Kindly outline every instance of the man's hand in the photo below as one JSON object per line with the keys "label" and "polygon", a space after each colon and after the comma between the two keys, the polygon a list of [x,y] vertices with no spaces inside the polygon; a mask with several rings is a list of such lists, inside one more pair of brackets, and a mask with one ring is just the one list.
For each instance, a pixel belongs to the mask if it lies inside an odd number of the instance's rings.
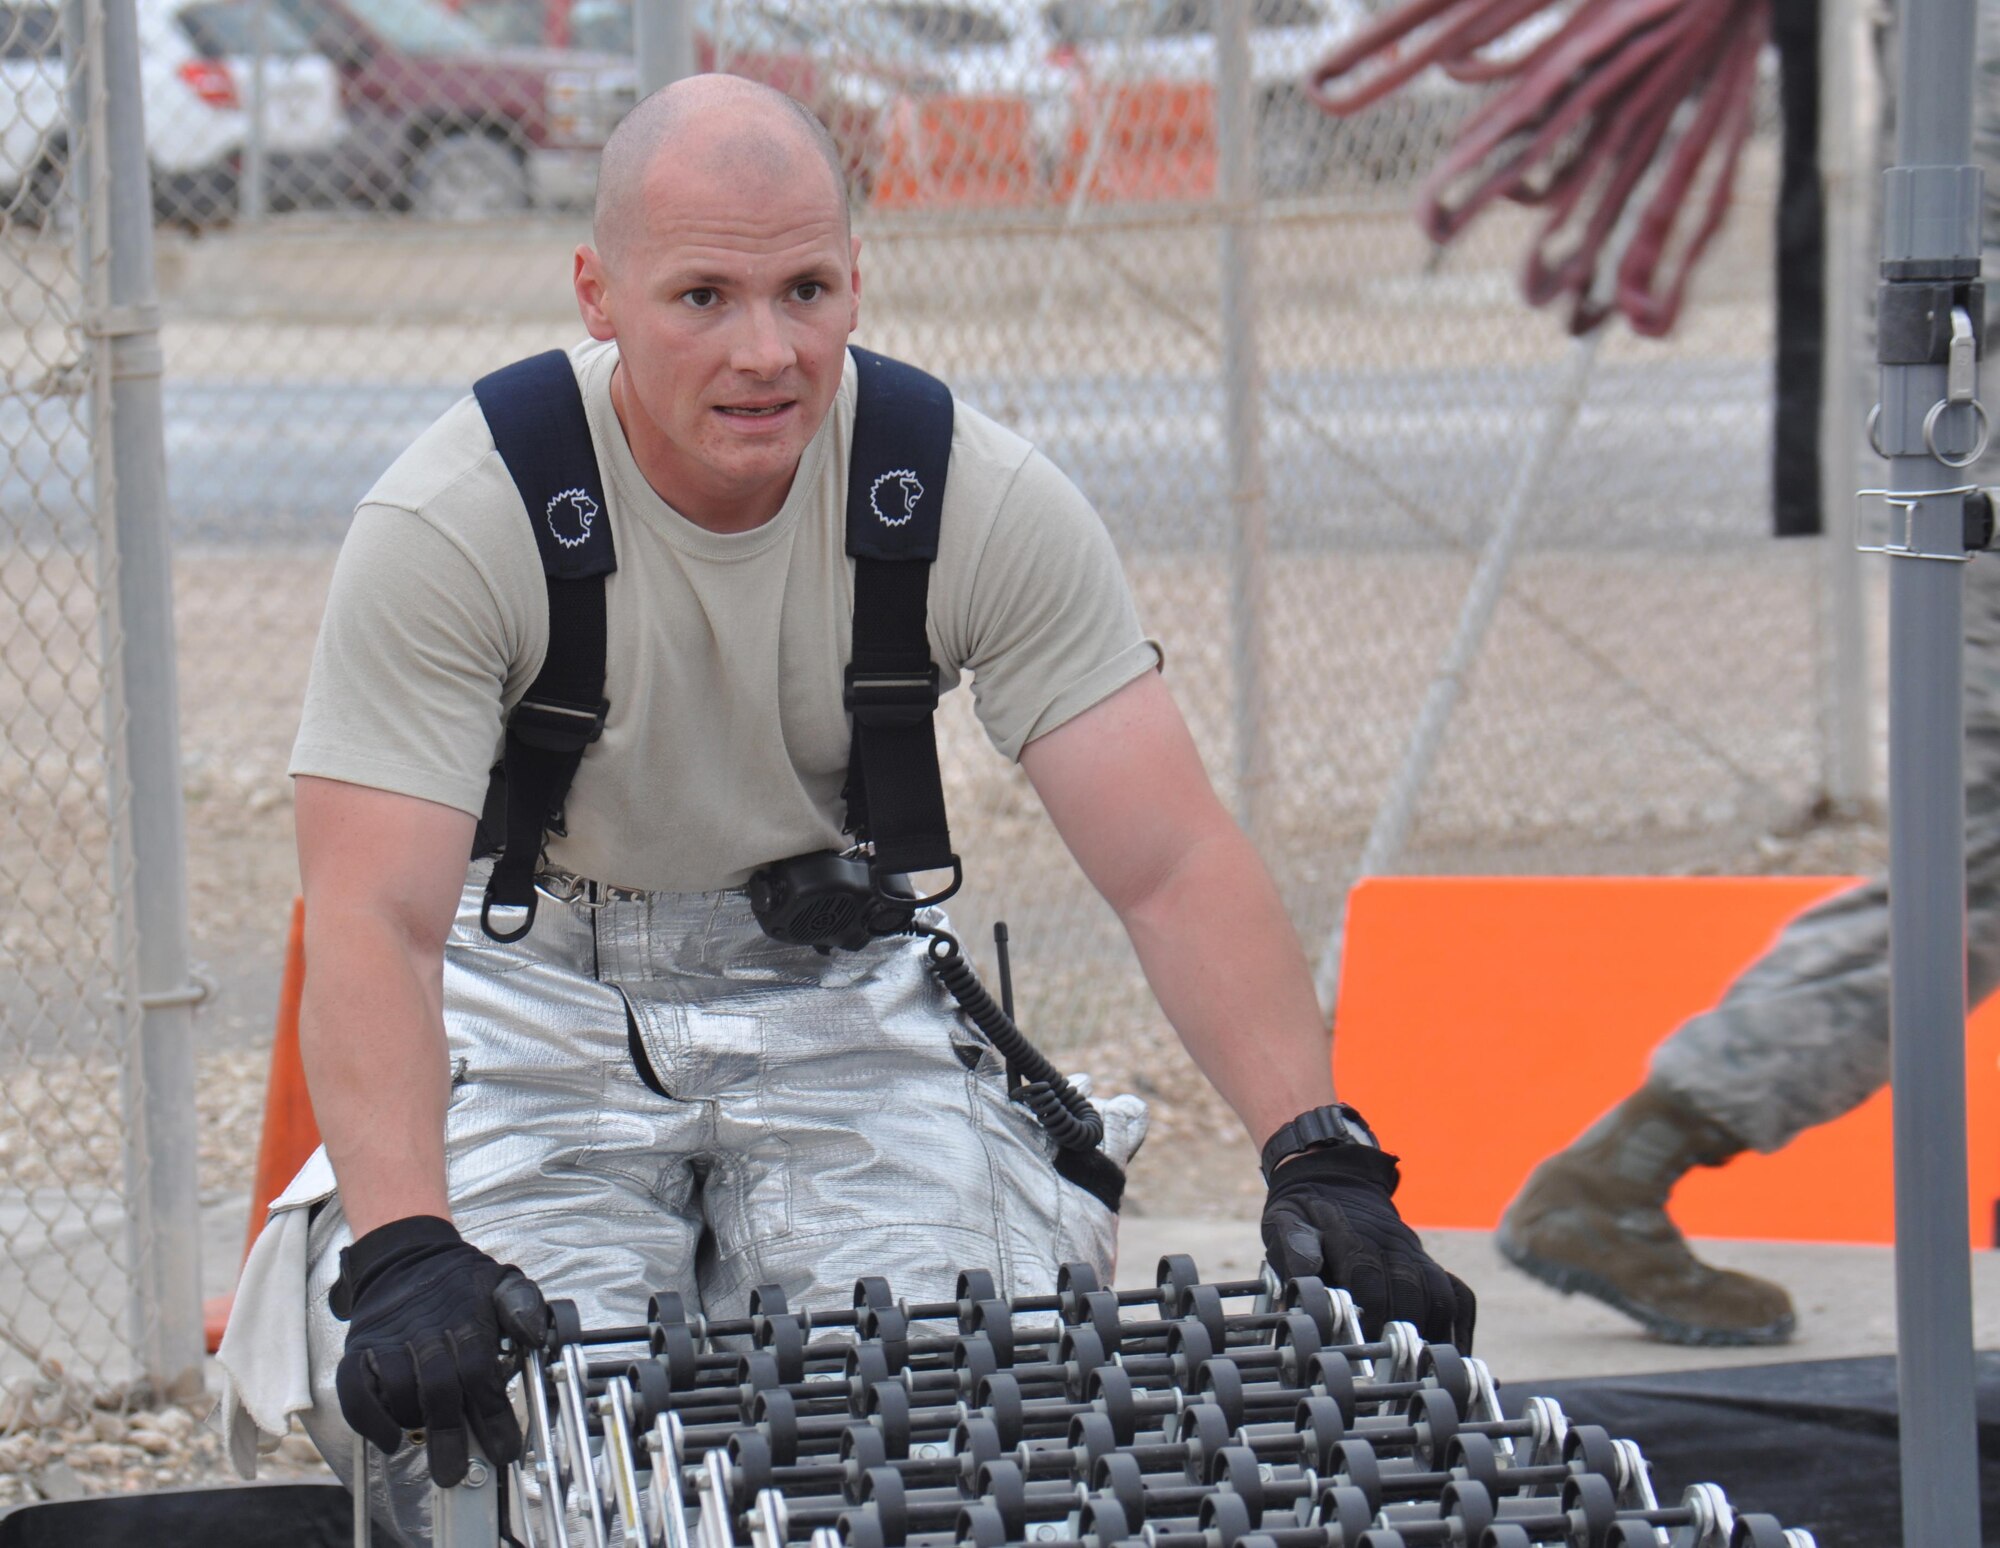
{"label": "man's hand", "polygon": [[519,1269],[498,1263],[462,1239],[451,1223],[435,1216],[412,1216],[376,1228],[341,1253],[341,1273],[330,1295],[331,1308],[352,1325],[335,1380],[347,1424],[387,1454],[398,1450],[409,1431],[424,1431],[432,1480],[442,1488],[463,1483],[469,1460],[468,1429],[491,1462],[503,1466],[522,1457],[523,1437],[505,1389],[510,1373],[502,1364],[501,1336],[523,1343],[546,1343],[551,1317],[539,1290]]}
{"label": "man's hand", "polygon": [[1297,1155],[1276,1168],[1262,1218],[1262,1233],[1270,1263],[1281,1279],[1310,1275],[1347,1290],[1358,1303],[1365,1337],[1377,1338],[1386,1320],[1414,1323],[1426,1342],[1452,1342],[1465,1354],[1471,1354],[1477,1302],[1471,1289],[1428,1257],[1417,1235],[1401,1219],[1390,1197],[1399,1181],[1395,1157],[1363,1145],[1349,1144]]}

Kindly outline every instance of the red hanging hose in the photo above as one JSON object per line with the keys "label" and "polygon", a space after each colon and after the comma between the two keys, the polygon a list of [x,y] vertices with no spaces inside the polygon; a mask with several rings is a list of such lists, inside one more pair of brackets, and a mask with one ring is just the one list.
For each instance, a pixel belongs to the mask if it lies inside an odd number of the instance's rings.
{"label": "red hanging hose", "polygon": [[[1581,0],[1552,33],[1518,57],[1485,51],[1552,0],[1412,0],[1381,17],[1321,62],[1308,83],[1313,98],[1330,114],[1351,115],[1379,101],[1434,63],[1462,83],[1507,83],[1467,122],[1453,146],[1419,189],[1419,221],[1434,242],[1448,243],[1485,207],[1500,198],[1547,210],[1523,266],[1522,293],[1537,307],[1568,295],[1570,332],[1586,334],[1616,311],[1640,334],[1663,335],[1676,321],[1693,267],[1723,222],[1752,118],[1757,59],[1769,28],[1769,0]],[[1615,238],[1613,285],[1601,288],[1598,275]]]}

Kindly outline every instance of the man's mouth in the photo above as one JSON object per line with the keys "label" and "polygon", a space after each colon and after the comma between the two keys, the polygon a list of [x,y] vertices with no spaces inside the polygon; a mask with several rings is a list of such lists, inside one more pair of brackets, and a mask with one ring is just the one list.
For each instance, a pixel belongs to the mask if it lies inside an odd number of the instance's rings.
{"label": "man's mouth", "polygon": [[718,412],[734,417],[752,419],[773,417],[793,405],[788,401],[778,403],[754,406],[738,405],[718,405]]}

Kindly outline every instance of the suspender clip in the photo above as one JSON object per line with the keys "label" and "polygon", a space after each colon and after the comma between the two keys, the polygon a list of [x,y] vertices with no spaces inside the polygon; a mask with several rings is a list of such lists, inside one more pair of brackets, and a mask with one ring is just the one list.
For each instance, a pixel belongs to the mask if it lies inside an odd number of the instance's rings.
{"label": "suspender clip", "polygon": [[858,671],[851,662],[845,670],[843,704],[858,725],[871,729],[905,729],[920,726],[935,712],[939,699],[940,672],[935,662],[928,662],[921,673],[910,671]]}
{"label": "suspender clip", "polygon": [[594,706],[566,703],[550,699],[536,700],[523,697],[509,714],[507,726],[509,732],[531,747],[550,752],[578,752],[600,739],[609,707],[608,700],[601,700]]}

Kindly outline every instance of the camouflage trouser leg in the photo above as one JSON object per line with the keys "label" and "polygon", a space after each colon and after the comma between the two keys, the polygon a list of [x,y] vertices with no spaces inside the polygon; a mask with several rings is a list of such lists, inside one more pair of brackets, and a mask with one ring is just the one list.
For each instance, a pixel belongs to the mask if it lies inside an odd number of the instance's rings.
{"label": "camouflage trouser leg", "polygon": [[[1789,924],[1769,950],[1738,978],[1715,1009],[1689,1020],[1654,1052],[1649,1083],[1675,1093],[1761,1152],[1777,1151],[1805,1128],[1836,1118],[1864,1100],[1889,1079],[1887,883],[1879,878],[1807,911]],[[1965,750],[1969,996],[1975,1004],[2000,982],[2000,554],[1983,556],[1966,567]]]}

